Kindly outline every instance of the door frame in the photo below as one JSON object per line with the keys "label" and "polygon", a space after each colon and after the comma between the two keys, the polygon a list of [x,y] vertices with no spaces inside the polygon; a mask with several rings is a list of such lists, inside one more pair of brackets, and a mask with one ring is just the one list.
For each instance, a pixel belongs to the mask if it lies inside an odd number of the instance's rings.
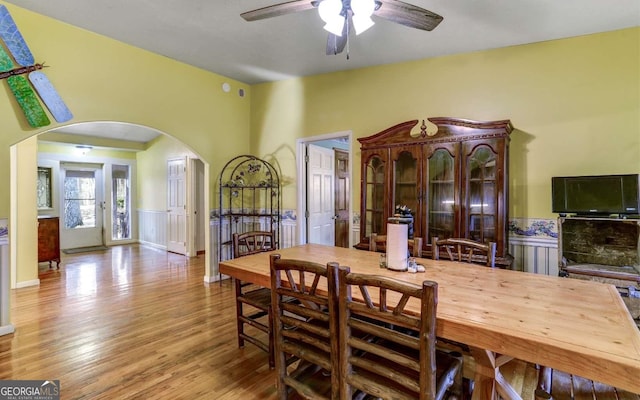
{"label": "door frame", "polygon": [[[185,194],[185,252],[184,256],[189,257],[196,257],[198,254],[198,245],[204,246],[204,255],[207,252],[205,244],[208,240],[206,236],[208,226],[205,221],[208,216],[204,194],[206,189],[204,178],[205,174],[205,163],[198,157],[194,155],[187,155],[183,157],[178,157],[168,158],[166,162],[174,160],[185,160]],[[200,238],[205,243],[199,243]],[[168,241],[166,250],[168,251]],[[200,215],[196,214],[200,211]]]}
{"label": "door frame", "polygon": [[[9,237],[15,237],[27,238],[26,240],[9,240],[9,279],[6,286],[4,282],[0,282],[0,297],[8,293],[9,287],[14,288],[39,285],[39,278],[18,282],[18,272],[37,277],[38,270],[37,255],[37,223],[29,223],[19,224],[15,221],[37,221],[38,209],[29,205],[32,200],[35,206],[35,190],[31,190],[28,185],[24,185],[25,179],[30,180],[29,175],[36,176],[37,164],[42,154],[52,155],[45,152],[38,152],[37,140],[41,135],[49,132],[64,131],[65,126],[59,126],[27,137],[9,147],[9,172],[10,180],[9,184],[10,198],[9,221]],[[204,226],[205,263],[203,281],[207,283],[217,281],[219,276],[217,265],[212,261],[211,236],[209,226],[210,220],[208,207],[200,216]],[[131,195],[133,199],[137,199],[137,163],[131,159],[124,159],[96,156],[90,153],[82,158],[90,162],[96,161],[132,165],[132,177]],[[199,156],[198,152],[191,150],[204,164],[204,196],[203,203],[207,208],[210,203],[210,163]],[[107,241],[107,246],[114,244],[139,242],[138,216],[132,218],[132,238],[114,243]],[[117,124],[127,124],[155,131],[179,141],[183,145],[188,148],[187,144],[182,140],[168,133],[143,125],[118,121],[111,121]],[[55,161],[79,159],[79,156],[69,155],[62,156],[57,153],[50,158]],[[29,169],[21,168],[26,157],[34,160]],[[79,126],[104,121],[87,121],[68,125]],[[50,214],[59,210],[54,208],[42,214]],[[137,208],[132,208],[132,212],[138,213]],[[68,145],[75,146],[76,142],[74,141]]]}
{"label": "door frame", "polygon": [[207,207],[204,201],[205,184],[204,179],[204,171],[205,167],[204,163],[200,158],[194,157],[188,157],[187,162],[187,170],[189,173],[187,180],[187,211],[192,222],[191,227],[187,233],[187,253],[189,257],[194,257],[198,255],[198,252],[204,248],[204,254],[207,254],[205,243],[200,243],[200,240],[205,241],[205,231],[209,229],[203,218],[203,214],[208,217]]}
{"label": "door frame", "polygon": [[[307,161],[306,166],[307,194],[314,190],[319,190],[319,193],[314,192],[314,201],[307,195],[306,209],[308,214],[305,219],[307,226],[307,238],[308,242],[322,244],[335,245],[335,153],[333,148],[318,145],[319,142],[307,143]],[[331,178],[330,185],[326,185],[326,178]],[[327,229],[330,224],[332,229]],[[314,181],[319,178],[319,182]],[[317,184],[321,185],[319,187],[315,186]],[[330,164],[326,162],[330,160]]]}
{"label": "door frame", "polygon": [[[297,177],[297,208],[296,212],[297,228],[297,237],[296,244],[307,244],[307,220],[306,216],[307,204],[307,186],[306,165],[305,158],[307,145],[310,143],[346,137],[348,138],[349,166],[349,180],[353,183],[353,148],[352,144],[353,138],[353,131],[341,131],[337,132],[298,139],[296,141]],[[353,196],[354,190],[351,189],[349,207],[349,247],[353,246],[353,239],[352,235],[353,225]]]}
{"label": "door frame", "polygon": [[192,223],[191,219],[192,203],[192,192],[193,186],[190,178],[192,173],[191,168],[192,166],[189,160],[189,156],[184,156],[168,158],[165,162],[167,167],[166,171],[167,195],[167,209],[166,232],[167,236],[166,241],[166,251],[171,252],[170,248],[171,226],[171,219],[170,217],[171,209],[169,197],[171,196],[171,192],[169,183],[170,171],[169,164],[172,162],[182,162],[184,170],[182,188],[184,199],[184,227],[183,231],[184,243],[184,253],[178,252],[173,252],[190,258],[190,251],[193,241],[190,235]]}
{"label": "door frame", "polygon": [[[346,247],[349,247],[349,241],[353,233],[349,231],[349,209],[346,210],[346,217],[344,214],[345,210],[339,207],[340,205],[338,199],[340,177],[344,171],[340,171],[341,160],[346,156],[347,158],[347,170],[349,167],[349,159],[351,158],[351,154],[343,149],[336,147],[333,148],[334,156],[334,188],[335,192],[334,197],[334,212],[335,216],[334,229],[334,243],[338,246],[344,246],[343,239],[345,238],[339,233],[344,229],[343,224],[347,222],[346,240],[347,239]],[[346,196],[348,206],[351,206],[351,195],[353,183],[350,181],[351,175],[351,171],[347,171],[346,177],[347,183],[345,190],[347,191]]]}
{"label": "door frame", "polygon": [[[88,170],[95,171],[94,178],[96,180],[95,191],[96,222],[100,218],[100,243],[92,246],[105,245],[106,242],[107,224],[106,215],[111,208],[107,205],[105,200],[110,193],[107,193],[106,186],[105,167],[105,163],[95,163],[87,161],[61,161],[59,164],[58,193],[58,197],[60,225],[60,250],[64,249],[88,246],[82,246],[72,245],[70,229],[66,228],[65,213],[65,179],[67,170],[78,171],[84,171]],[[95,176],[99,174],[99,181]],[[97,226],[92,229],[97,229]]]}

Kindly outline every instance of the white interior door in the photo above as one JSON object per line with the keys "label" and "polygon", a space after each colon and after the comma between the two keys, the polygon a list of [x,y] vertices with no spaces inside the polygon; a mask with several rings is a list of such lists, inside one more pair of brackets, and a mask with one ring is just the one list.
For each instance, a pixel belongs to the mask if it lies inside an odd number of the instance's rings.
{"label": "white interior door", "polygon": [[335,242],[335,224],[334,181],[334,150],[325,148],[311,144],[308,147],[307,179],[308,185],[307,195],[308,215],[308,243],[331,245],[333,246]]}
{"label": "white interior door", "polygon": [[167,250],[175,253],[187,255],[187,212],[186,207],[187,203],[186,194],[186,158],[168,160],[167,177],[168,206],[167,209],[168,218],[167,233]]}
{"label": "white interior door", "polygon": [[102,166],[97,164],[61,163],[62,202],[60,247],[64,249],[95,246],[103,245],[103,220],[105,204],[103,197],[103,189]]}

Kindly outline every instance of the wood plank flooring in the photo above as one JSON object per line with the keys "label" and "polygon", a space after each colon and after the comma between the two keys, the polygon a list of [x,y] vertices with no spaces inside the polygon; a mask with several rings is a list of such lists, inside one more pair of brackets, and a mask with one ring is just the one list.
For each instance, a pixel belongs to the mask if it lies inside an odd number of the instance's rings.
{"label": "wood plank flooring", "polygon": [[[204,284],[204,255],[188,258],[143,245],[115,246],[106,251],[63,255],[60,269],[49,269],[47,263],[40,264],[40,286],[11,290],[11,320],[16,328],[15,334],[0,336],[0,379],[39,379],[61,380],[61,399],[275,399],[275,372],[268,369],[267,354],[251,345],[238,350],[236,336],[234,295],[231,282]],[[535,367],[515,360],[503,369],[508,379],[526,400],[532,400],[537,377]]]}
{"label": "wood plank flooring", "polygon": [[235,334],[235,310],[230,282],[204,284],[204,255],[191,259],[149,247],[135,245],[114,247],[104,252],[63,255],[60,270],[49,269],[47,264],[41,264],[41,286],[12,290],[11,320],[17,329],[13,335],[0,336],[0,379],[60,379],[62,399],[117,399],[121,398],[186,399],[208,398],[225,399],[262,399],[274,397],[274,372],[269,370],[265,353],[253,346],[238,350]]}

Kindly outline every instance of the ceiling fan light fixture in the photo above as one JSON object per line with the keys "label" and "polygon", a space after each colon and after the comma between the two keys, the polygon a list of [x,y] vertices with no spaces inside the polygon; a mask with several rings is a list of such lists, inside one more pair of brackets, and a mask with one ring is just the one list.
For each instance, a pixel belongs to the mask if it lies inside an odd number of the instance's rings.
{"label": "ceiling fan light fixture", "polygon": [[376,4],[375,0],[351,0],[350,6],[355,16],[365,16],[370,17],[375,10]]}
{"label": "ceiling fan light fixture", "polygon": [[353,12],[353,16],[352,18],[355,31],[357,35],[365,31],[374,25],[374,21],[370,18],[376,8],[376,4],[375,0],[351,0],[350,7]]}
{"label": "ceiling fan light fixture", "polygon": [[318,11],[321,18],[325,23],[324,29],[337,36],[342,36],[345,19],[342,13],[343,9],[342,0],[322,0],[318,6]]}
{"label": "ceiling fan light fixture", "polygon": [[332,20],[327,22],[323,28],[327,31],[337,36],[342,36],[345,21],[345,17],[339,16]]}
{"label": "ceiling fan light fixture", "polygon": [[374,21],[368,16],[365,16],[359,17],[356,13],[352,18],[355,31],[356,35],[358,35],[367,30],[374,25]]}

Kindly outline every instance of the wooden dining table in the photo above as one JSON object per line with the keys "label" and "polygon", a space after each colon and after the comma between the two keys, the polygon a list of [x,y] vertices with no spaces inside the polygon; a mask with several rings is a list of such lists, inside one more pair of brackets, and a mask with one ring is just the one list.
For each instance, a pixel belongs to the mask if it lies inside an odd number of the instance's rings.
{"label": "wooden dining table", "polygon": [[462,263],[446,260],[417,259],[425,268],[425,272],[413,273],[396,271],[379,267],[379,253],[315,244],[308,244],[219,262],[220,273],[264,286],[270,286],[269,254],[276,253],[287,259],[298,259],[324,264],[337,261],[341,266],[348,266],[352,272],[382,275],[420,284],[424,279],[438,282],[437,336],[469,345],[475,360],[474,399],[521,399],[520,395],[505,380],[499,369],[506,361],[514,358],[552,368],[636,393],[640,393],[640,332],[614,286],[597,282],[549,276]]}

